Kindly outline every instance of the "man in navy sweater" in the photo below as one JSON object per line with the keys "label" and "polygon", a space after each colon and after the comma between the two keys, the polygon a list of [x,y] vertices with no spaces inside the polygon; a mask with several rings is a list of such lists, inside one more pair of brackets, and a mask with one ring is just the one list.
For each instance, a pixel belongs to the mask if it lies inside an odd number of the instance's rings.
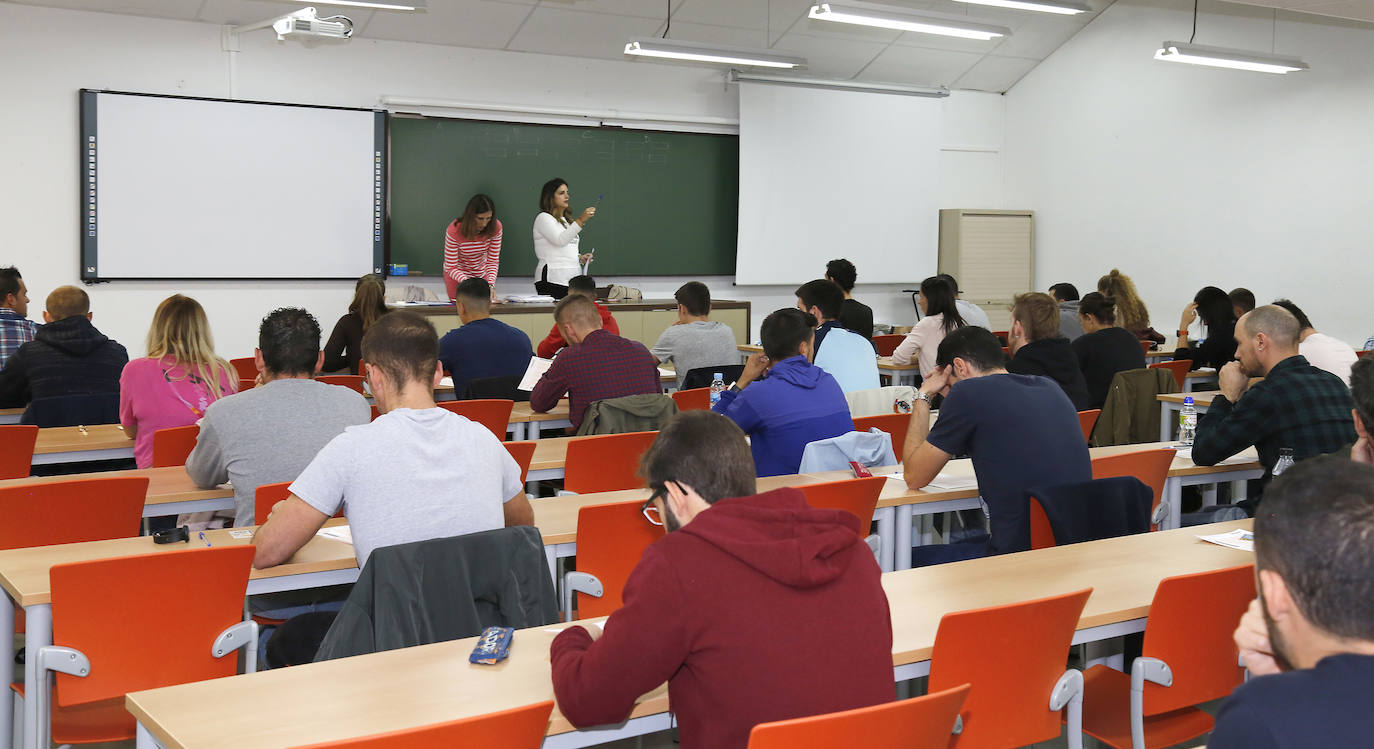
{"label": "man in navy sweater", "polygon": [[1374,689],[1374,467],[1330,455],[1299,462],[1270,484],[1254,523],[1255,555],[1259,596],[1242,619],[1234,638],[1252,678],[1222,704],[1208,746],[1212,749],[1271,749],[1368,746],[1374,734],[1374,713],[1368,709]]}
{"label": "man in navy sweater", "polygon": [[493,318],[490,314],[491,287],[483,278],[467,278],[458,284],[455,290],[456,311],[463,323],[461,327],[447,332],[440,341],[439,359],[452,376],[456,398],[462,399],[470,380],[483,378],[524,375],[532,354],[531,342],[527,334],[520,330]]}

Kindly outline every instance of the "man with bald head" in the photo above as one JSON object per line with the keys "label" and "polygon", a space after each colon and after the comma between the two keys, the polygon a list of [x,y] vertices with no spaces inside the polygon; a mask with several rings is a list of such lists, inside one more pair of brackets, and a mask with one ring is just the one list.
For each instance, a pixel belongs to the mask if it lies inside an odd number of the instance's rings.
{"label": "man with bald head", "polygon": [[[1192,451],[1194,463],[1212,466],[1252,445],[1256,447],[1265,470],[1272,472],[1281,448],[1291,448],[1295,461],[1340,450],[1357,439],[1351,414],[1354,406],[1349,390],[1339,377],[1311,365],[1298,351],[1301,324],[1288,310],[1269,304],[1246,313],[1236,324],[1237,358],[1219,371],[1220,394],[1200,421]],[[1249,378],[1264,377],[1251,386]]]}
{"label": "man with bald head", "polygon": [[[0,407],[19,407],[35,401],[89,395],[112,395],[117,410],[120,374],[128,359],[125,348],[102,334],[92,325],[89,298],[85,291],[75,286],[61,286],[47,296],[43,318],[46,324],[38,329],[33,340],[21,346],[0,371]],[[101,423],[99,409],[86,412],[94,418],[80,418],[77,423]],[[85,414],[69,409],[59,409],[76,417]],[[25,423],[36,423],[31,414],[26,412]],[[52,423],[40,423],[39,426],[57,426]]]}
{"label": "man with bald head", "polygon": [[588,405],[595,401],[632,395],[661,393],[657,361],[641,343],[623,338],[602,328],[602,319],[595,304],[585,296],[570,294],[558,303],[554,312],[556,327],[571,347],[559,351],[553,363],[531,393],[530,402],[534,412],[549,412],[566,393],[570,400],[570,420],[574,428],[579,428]]}

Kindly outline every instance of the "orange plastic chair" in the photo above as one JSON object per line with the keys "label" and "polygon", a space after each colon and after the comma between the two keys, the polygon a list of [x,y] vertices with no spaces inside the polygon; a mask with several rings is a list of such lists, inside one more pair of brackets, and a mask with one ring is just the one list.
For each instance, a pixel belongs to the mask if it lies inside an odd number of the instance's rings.
{"label": "orange plastic chair", "polygon": [[699,410],[710,410],[710,387],[674,391],[670,395],[680,411]]}
{"label": "orange plastic chair", "polygon": [[1374,353],[1374,349],[1366,349],[1357,351],[1356,350],[1357,358],[1363,358],[1369,354]]}
{"label": "orange plastic chair", "polygon": [[643,486],[637,472],[640,458],[646,452],[658,435],[656,431],[576,437],[569,440],[566,454],[564,483],[565,491],[572,493],[587,493],[631,489]]}
{"label": "orange plastic chair", "polygon": [[236,392],[244,392],[248,390],[253,389],[257,386],[255,379],[239,379],[238,388]]}
{"label": "orange plastic chair", "polygon": [[526,483],[528,473],[536,446],[536,441],[515,441],[502,443],[521,469],[521,484]]}
{"label": "orange plastic chair", "polygon": [[379,407],[374,404],[370,407],[371,411],[371,420],[374,420],[380,416],[381,414]]}
{"label": "orange plastic chair", "polygon": [[798,486],[810,506],[822,509],[837,509],[846,511],[858,518],[860,535],[865,537],[877,560],[881,565],[881,539],[875,534],[869,534],[880,493],[887,482],[883,475],[864,478],[856,478]]}
{"label": "orange plastic chair", "polygon": [[1169,514],[1169,508],[1162,506],[1162,497],[1168,473],[1175,457],[1175,451],[1168,449],[1153,449],[1100,457],[1091,460],[1093,479],[1123,476],[1134,476],[1151,488],[1153,495],[1151,511],[1151,530],[1157,530],[1159,521]]}
{"label": "orange plastic chair", "polygon": [[471,400],[437,402],[439,407],[465,417],[486,427],[502,442],[506,439],[511,414],[514,404],[514,400],[496,399],[475,399]]}
{"label": "orange plastic chair", "polygon": [[[291,481],[259,485],[255,491],[254,500],[254,524],[259,525],[264,523],[277,502],[284,501],[290,495],[289,488]],[[342,507],[332,516],[336,518],[345,517]]]}
{"label": "orange plastic chair", "polygon": [[860,744],[868,749],[909,749],[913,747],[945,747],[950,743],[955,721],[970,689],[970,684],[960,686],[920,697],[823,715],[758,724],[751,731],[747,749],[821,749]]}
{"label": "orange plastic chair", "polygon": [[364,387],[364,377],[357,375],[323,375],[315,378],[316,380],[327,384],[343,386],[352,389],[361,394],[366,394]]}
{"label": "orange plastic chair", "polygon": [[959,749],[1001,748],[1039,743],[1061,735],[1061,709],[1069,708],[1068,747],[1081,748],[1082,673],[1064,667],[1073,635],[1091,588],[1030,601],[947,614],[941,619],[932,653],[928,688],[932,693],[967,683],[973,686],[961,712],[963,727],[956,744]]}
{"label": "orange plastic chair", "polygon": [[242,380],[255,381],[259,373],[256,364],[255,357],[246,357],[242,358],[231,359],[230,363],[236,372],[239,379]]}
{"label": "orange plastic chair", "polygon": [[138,536],[149,482],[147,477],[101,477],[20,485],[0,488],[0,516],[5,519],[0,525],[0,549],[14,549]]}
{"label": "orange plastic chair", "polygon": [[1227,696],[1242,682],[1243,671],[1231,636],[1237,622],[1256,595],[1253,564],[1168,578],[1160,582],[1149,610],[1141,656],[1134,661],[1129,675],[1102,665],[1091,667],[1084,675],[1085,689],[1083,731],[1114,747],[1163,747],[1191,740],[1212,730],[1213,716],[1193,706]]}
{"label": "orange plastic chair", "polygon": [[907,336],[903,334],[874,335],[872,339],[879,356],[891,356],[895,350]]}
{"label": "orange plastic chair", "polygon": [[537,749],[542,745],[554,703],[551,700],[526,706],[478,716],[394,731],[359,738],[313,744],[295,749],[411,749],[415,747],[501,747],[509,749]]}
{"label": "orange plastic chair", "polygon": [[1141,344],[1142,348],[1145,353],[1149,353],[1152,349],[1152,347],[1156,344],[1152,341],[1147,339],[1143,339],[1138,342]]}
{"label": "orange plastic chair", "polygon": [[24,478],[30,475],[33,455],[39,428],[34,425],[16,425],[0,425],[0,479]]}
{"label": "orange plastic chair", "polygon": [[564,574],[563,607],[566,622],[573,620],[573,594],[576,593],[577,618],[589,618],[608,615],[623,605],[622,597],[624,585],[646,548],[664,535],[664,528],[651,523],[642,512],[643,499],[581,507],[579,511],[577,526],[577,571]]}
{"label": "orange plastic chair", "polygon": [[905,439],[909,426],[911,413],[894,413],[855,418],[853,422],[855,431],[866,432],[871,428],[876,427],[890,435],[894,454],[900,462],[902,458]]}
{"label": "orange plastic chair", "polygon": [[1009,344],[1009,330],[1003,330],[1001,331],[992,331],[994,336],[998,338],[999,342],[1005,347]]}
{"label": "orange plastic chair", "polygon": [[159,429],[153,433],[152,467],[156,468],[160,467],[183,466],[196,445],[200,426],[193,424],[188,426]]}
{"label": "orange plastic chair", "polygon": [[50,570],[53,644],[28,655],[38,659],[39,684],[47,685],[50,672],[57,672],[50,705],[46,688],[12,685],[17,692],[37,701],[39,746],[49,746],[44,728],[51,727],[51,739],[59,744],[123,741],[135,738],[135,719],[123,708],[126,693],[234,675],[237,670],[236,650],[246,646],[249,672],[256,664],[257,625],[242,621],[244,595],[255,549],[238,545],[218,548],[194,548],[52,566]]}
{"label": "orange plastic chair", "polygon": [[1098,419],[1101,413],[1101,409],[1093,409],[1078,412],[1078,416],[1081,428],[1085,441],[1090,441],[1091,435]]}
{"label": "orange plastic chair", "polygon": [[1161,362],[1149,365],[1149,369],[1167,369],[1172,373],[1180,391],[1184,388],[1186,377],[1191,367],[1193,361],[1184,359]]}

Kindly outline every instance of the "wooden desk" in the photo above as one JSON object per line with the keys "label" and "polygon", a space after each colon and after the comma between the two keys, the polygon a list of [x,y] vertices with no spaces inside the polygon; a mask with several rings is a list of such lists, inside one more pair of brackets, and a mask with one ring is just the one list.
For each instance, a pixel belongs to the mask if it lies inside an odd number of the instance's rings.
{"label": "wooden desk", "polygon": [[1183,393],[1190,394],[1199,388],[1210,385],[1214,386],[1218,384],[1218,372],[1215,368],[1203,367],[1189,372],[1185,376],[1183,387]]}
{"label": "wooden desk", "polygon": [[569,400],[565,398],[560,400],[557,406],[547,413],[536,413],[527,401],[514,403],[509,425],[513,440],[538,440],[545,429],[563,429],[571,427]]}
{"label": "wooden desk", "polygon": [[1178,422],[1178,413],[1182,410],[1184,397],[1193,397],[1195,408],[1199,416],[1207,411],[1213,399],[1221,394],[1221,390],[1209,390],[1164,394],[1157,395],[1161,410],[1160,441],[1167,441],[1171,439],[1174,433],[1174,428]]}
{"label": "wooden desk", "polygon": [[[139,747],[161,746],[170,749],[213,749],[233,747],[283,747],[348,738],[488,713],[553,698],[548,650],[555,631],[568,624],[517,630],[509,659],[496,667],[467,664],[474,638],[133,693],[126,698],[126,706],[139,722]],[[1074,643],[1095,641],[1142,630],[1156,586],[1166,577],[1253,563],[1253,555],[1196,540],[1194,533],[1216,533],[1251,525],[1249,520],[1153,533],[886,574],[882,577],[892,616],[894,678],[901,680],[927,674],[936,631],[943,614],[1094,588],[1077,625]],[[575,731],[556,710],[551,717],[545,747],[578,747],[667,728],[666,691],[662,686],[642,697],[625,725]]]}
{"label": "wooden desk", "polygon": [[[198,543],[158,545],[149,536],[113,540],[0,551],[0,584],[9,600],[25,609],[26,617],[25,645],[27,653],[37,653],[38,649],[52,643],[51,597],[49,569],[58,564],[189,548]],[[350,583],[357,579],[358,571],[353,546],[317,535],[284,565],[250,573],[247,595],[320,587]],[[36,749],[36,737],[32,729],[37,723],[34,700],[25,700],[23,748]],[[8,688],[0,699],[0,736],[11,736],[12,692]],[[247,545],[252,538],[232,539],[229,528],[205,532],[214,546]],[[14,607],[0,602],[0,632],[13,632]],[[13,637],[0,637],[0,663],[14,663]],[[29,657],[25,664],[25,684],[37,684],[36,657]],[[343,520],[330,520],[329,525],[342,524]]]}
{"label": "wooden desk", "polygon": [[0,425],[15,424],[19,424],[22,416],[26,409],[22,407],[18,408],[0,409]]}
{"label": "wooden desk", "polygon": [[182,466],[170,467],[99,472],[48,477],[31,477],[19,479],[0,480],[0,488],[18,486],[95,478],[128,477],[145,477],[149,479],[149,486],[145,501],[143,517],[152,517],[222,509],[235,509],[233,489],[227,486],[205,489],[197,488]]}
{"label": "wooden desk", "polygon": [[82,427],[54,427],[40,429],[34,451],[33,464],[38,465],[127,458],[132,458],[134,441],[126,435],[120,424],[101,424]]}

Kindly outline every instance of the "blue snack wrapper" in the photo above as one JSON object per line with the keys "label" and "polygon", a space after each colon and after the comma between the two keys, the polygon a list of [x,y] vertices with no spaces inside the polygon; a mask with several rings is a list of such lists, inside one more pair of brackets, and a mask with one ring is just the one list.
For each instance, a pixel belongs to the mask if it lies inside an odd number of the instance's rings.
{"label": "blue snack wrapper", "polygon": [[489,627],[483,630],[473,651],[469,657],[469,662],[475,664],[493,665],[508,657],[514,629],[509,627]]}

